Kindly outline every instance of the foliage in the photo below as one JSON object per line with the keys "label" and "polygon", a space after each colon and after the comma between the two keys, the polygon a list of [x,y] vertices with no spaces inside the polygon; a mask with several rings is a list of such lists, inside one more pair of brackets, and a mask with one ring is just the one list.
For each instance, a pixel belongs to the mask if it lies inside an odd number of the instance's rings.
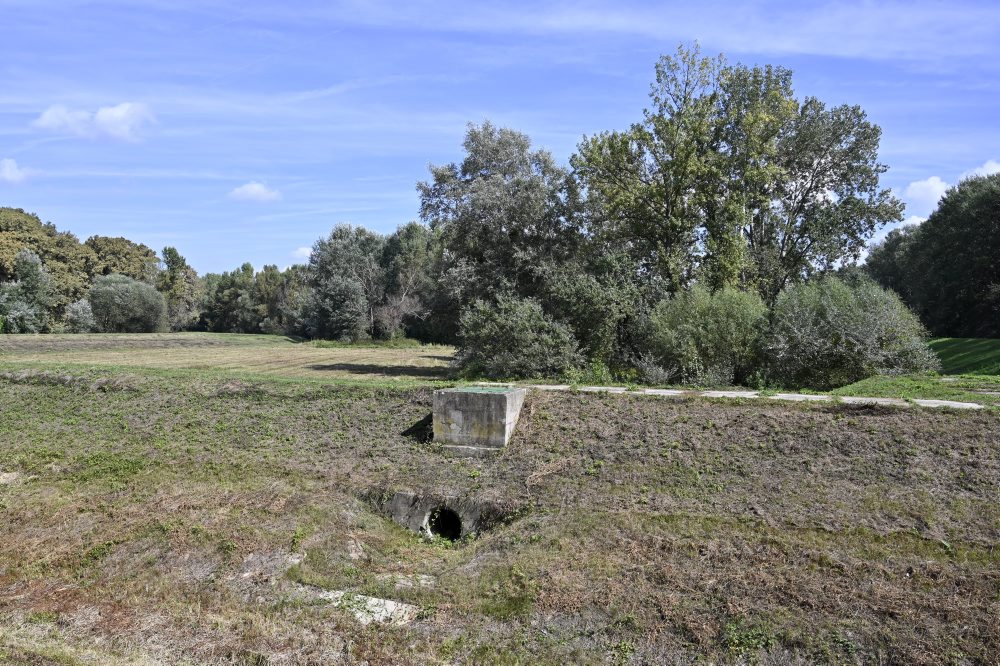
{"label": "foliage", "polygon": [[7,333],[35,333],[47,331],[51,322],[50,309],[57,298],[51,276],[38,255],[29,249],[22,249],[15,257],[13,264],[13,281],[0,283],[0,330]]}
{"label": "foliage", "polygon": [[383,299],[386,287],[386,272],[382,262],[385,238],[360,226],[337,225],[327,238],[316,241],[310,259],[311,285],[314,291],[309,327],[318,337],[346,338],[355,339],[365,334],[374,335],[376,331],[376,309]]}
{"label": "foliage", "polygon": [[652,287],[675,293],[699,276],[713,288],[734,285],[755,289],[770,304],[785,285],[860,255],[866,240],[885,222],[901,219],[902,205],[878,184],[886,167],[876,162],[880,131],[856,105],[828,108],[816,98],[794,99],[790,71],[783,68],[730,66],[721,58],[702,58],[698,49],[680,48],[676,55],[660,58],[651,92],[652,109],[627,131],[602,133],[583,142],[572,162],[600,214],[589,222],[595,233],[613,238],[628,247]]}
{"label": "foliage", "polygon": [[1000,173],[989,176],[969,178],[945,193],[937,209],[919,227],[891,232],[882,244],[873,248],[866,265],[868,272],[884,286],[897,290],[935,335],[961,337],[1000,337],[1000,243]]}
{"label": "foliage", "polygon": [[190,267],[184,257],[173,246],[163,248],[163,269],[158,275],[156,284],[157,288],[164,296],[167,306],[168,318],[171,330],[184,330],[194,325],[198,318],[198,305],[200,285],[196,271]]}
{"label": "foliage", "polygon": [[0,207],[0,282],[14,280],[15,258],[21,250],[28,249],[39,256],[52,280],[54,292],[51,307],[55,316],[59,316],[65,306],[85,295],[99,260],[92,249],[80,243],[76,236],[67,232],[59,232],[53,224],[42,222],[37,216],[18,209]]}
{"label": "foliage", "polygon": [[536,295],[537,287],[534,269],[537,265],[572,255],[580,239],[579,198],[573,181],[566,170],[558,166],[549,151],[531,149],[530,139],[524,134],[487,123],[480,126],[470,125],[463,145],[467,154],[460,165],[452,164],[431,167],[433,181],[417,184],[421,199],[421,217],[442,235],[445,250],[441,278],[457,308],[482,299],[490,299],[507,292],[529,297]]}
{"label": "foliage", "polygon": [[714,385],[732,385],[746,382],[757,366],[759,342],[767,324],[767,308],[756,293],[742,292],[734,288],[727,288],[714,293],[699,284],[664,300],[652,310],[649,323],[648,347],[644,351],[661,371],[656,379],[689,384]]}
{"label": "foliage", "polygon": [[102,332],[129,333],[139,333],[163,331],[167,328],[167,310],[164,298],[153,286],[133,279],[123,275],[111,274],[96,279],[88,297],[97,329]]}
{"label": "foliage", "polygon": [[494,303],[475,301],[461,313],[461,343],[454,363],[467,375],[495,378],[527,378],[560,376],[570,369],[579,365],[581,361],[576,342],[567,326],[546,316],[540,304],[535,300],[502,295]]}
{"label": "foliage", "polygon": [[90,333],[97,329],[97,325],[90,302],[84,299],[81,299],[69,305],[66,311],[66,324],[68,332],[73,333]]}
{"label": "foliage", "polygon": [[85,245],[93,250],[97,260],[93,271],[93,275],[103,275],[118,274],[151,284],[156,280],[159,260],[154,250],[143,244],[136,243],[123,237],[108,237],[95,235],[85,240]]}
{"label": "foliage", "polygon": [[938,361],[926,344],[926,334],[918,319],[895,294],[867,280],[849,284],[835,277],[827,277],[800,285],[794,285],[781,294],[772,312],[770,329],[765,344],[770,378],[784,386],[828,389],[852,383],[877,374],[895,375],[937,369]]}

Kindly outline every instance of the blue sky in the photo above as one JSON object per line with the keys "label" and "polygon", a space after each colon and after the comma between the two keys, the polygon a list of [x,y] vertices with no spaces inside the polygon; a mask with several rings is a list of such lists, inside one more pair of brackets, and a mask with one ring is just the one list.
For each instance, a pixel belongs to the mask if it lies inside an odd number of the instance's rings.
{"label": "blue sky", "polygon": [[290,265],[336,224],[350,221],[385,233],[418,216],[415,182],[427,178],[427,164],[459,160],[466,123],[487,120],[525,132],[565,163],[583,135],[625,127],[641,117],[658,55],[674,52],[679,42],[699,41],[706,54],[723,53],[732,61],[781,64],[794,70],[797,95],[814,95],[831,104],[860,104],[883,130],[881,160],[891,168],[883,180],[905,201],[910,224],[926,217],[945,188],[969,173],[1000,171],[1000,2],[751,2],[580,2],[346,2],[166,1],[0,0],[0,205],[24,208],[84,239],[92,234],[122,235],[155,248],[175,245],[199,272],[230,270],[242,263]]}

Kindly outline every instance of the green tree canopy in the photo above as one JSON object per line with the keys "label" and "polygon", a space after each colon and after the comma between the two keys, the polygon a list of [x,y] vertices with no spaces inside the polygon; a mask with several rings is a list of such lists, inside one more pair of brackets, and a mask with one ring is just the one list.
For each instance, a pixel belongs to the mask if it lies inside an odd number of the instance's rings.
{"label": "green tree canopy", "polygon": [[750,67],[726,64],[722,58],[703,58],[698,48],[683,48],[659,61],[645,119],[623,132],[608,132],[584,140],[572,162],[592,201],[592,230],[630,249],[655,298],[659,291],[676,291],[698,277],[714,288],[732,285],[755,289],[770,303],[785,285],[858,257],[874,231],[885,223],[901,219],[902,206],[878,181],[887,168],[876,160],[880,131],[857,105],[828,108],[816,98],[795,99],[789,70],[778,67]]}
{"label": "green tree canopy", "polygon": [[961,337],[1000,337],[1000,174],[967,179],[946,192],[937,209],[917,229],[893,231],[882,244],[873,248],[866,265],[868,272],[885,286],[896,289],[934,334]]}

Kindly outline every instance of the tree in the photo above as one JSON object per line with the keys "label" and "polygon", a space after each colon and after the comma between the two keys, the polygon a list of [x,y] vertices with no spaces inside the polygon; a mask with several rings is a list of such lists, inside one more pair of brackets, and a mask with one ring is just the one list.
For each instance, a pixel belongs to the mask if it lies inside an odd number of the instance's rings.
{"label": "tree", "polygon": [[756,293],[742,292],[731,286],[712,293],[704,286],[696,285],[664,300],[655,307],[651,315],[646,345],[645,372],[657,383],[688,383],[714,385],[744,384],[758,368],[759,343],[767,324],[767,308]]}
{"label": "tree", "polygon": [[497,128],[487,122],[480,126],[470,124],[463,145],[467,154],[461,163],[431,167],[432,181],[417,184],[421,200],[421,218],[443,236],[442,286],[457,309],[478,299],[492,299],[505,292],[532,297],[538,289],[535,267],[547,261],[560,261],[572,255],[581,241],[581,205],[575,183],[566,170],[558,166],[550,152],[532,149],[528,136],[509,129]]}
{"label": "tree", "polygon": [[425,226],[415,221],[400,227],[386,239],[382,261],[386,274],[385,296],[382,304],[376,307],[375,317],[378,329],[386,337],[393,337],[403,332],[405,323],[419,324],[431,314],[428,306],[433,300],[436,283],[434,277],[440,258],[440,236]]}
{"label": "tree", "polygon": [[12,273],[13,281],[0,283],[0,331],[11,333],[35,333],[47,331],[51,321],[51,309],[56,301],[56,293],[52,278],[39,256],[29,249],[23,249],[15,256]]}
{"label": "tree", "polygon": [[[337,225],[327,238],[316,241],[310,259],[311,285],[314,291],[313,303],[316,307],[311,318],[313,329],[338,338],[343,337],[355,338],[364,334],[374,335],[377,331],[376,310],[383,300],[386,287],[386,272],[382,262],[385,243],[384,237],[361,227]],[[358,322],[349,322],[350,317],[358,317]]]}
{"label": "tree", "polygon": [[874,231],[887,222],[901,219],[902,204],[878,184],[886,168],[876,160],[880,131],[856,105],[830,108],[812,97],[800,102],[793,97],[790,71],[783,68],[730,66],[721,58],[702,58],[698,49],[681,47],[676,55],[660,58],[651,92],[652,105],[642,121],[626,131],[606,133],[584,140],[572,162],[597,214],[590,224],[595,234],[608,235],[631,252],[652,301],[665,292],[676,292],[698,277],[714,289],[735,285],[756,290],[771,304],[785,285],[857,258]]}
{"label": "tree", "polygon": [[84,296],[89,288],[93,276],[97,258],[92,249],[80,243],[76,236],[70,233],[58,231],[52,223],[43,223],[37,216],[18,209],[0,207],[0,282],[14,280],[15,257],[22,249],[29,249],[41,259],[52,281],[53,292],[52,313],[57,319],[68,304]]}
{"label": "tree", "polygon": [[697,230],[704,225],[704,212],[699,204],[704,192],[698,186],[712,168],[710,144],[714,131],[720,74],[724,66],[723,58],[701,58],[698,50],[681,47],[675,57],[664,57],[656,64],[656,80],[649,93],[654,108],[644,111],[644,120],[623,132],[606,132],[583,140],[571,162],[600,213],[591,222],[595,234],[609,237],[628,249],[652,293],[676,292],[691,279],[697,244]]}
{"label": "tree", "polygon": [[937,209],[916,229],[891,233],[883,244],[873,249],[866,266],[869,273],[886,286],[897,289],[935,335],[963,337],[1000,337],[1000,200],[1000,174],[966,179],[946,192]]}
{"label": "tree", "polygon": [[260,324],[263,318],[258,308],[254,296],[255,273],[252,264],[246,262],[237,270],[220,274],[206,274],[204,281],[205,290],[201,307],[200,322],[207,330],[215,332],[260,333]]}
{"label": "tree", "polygon": [[850,284],[832,276],[789,287],[780,295],[772,311],[770,328],[765,343],[769,377],[783,386],[796,388],[831,389],[880,374],[902,374],[937,369],[939,365],[937,358],[926,344],[926,332],[917,318],[895,294],[866,279]]}
{"label": "tree", "polygon": [[184,257],[173,246],[163,248],[163,268],[158,275],[156,285],[158,290],[163,293],[167,304],[168,318],[172,331],[184,330],[194,325],[198,318],[199,283],[196,271],[190,267]]}
{"label": "tree", "polygon": [[123,275],[112,274],[98,277],[95,281],[88,297],[97,329],[102,332],[125,333],[142,333],[163,331],[168,328],[166,303],[163,296],[151,285]]}
{"label": "tree", "polygon": [[85,240],[85,245],[93,250],[97,258],[94,274],[99,275],[121,274],[133,279],[153,284],[157,278],[159,260],[154,250],[143,244],[136,243],[123,237],[110,237],[95,235]]}
{"label": "tree", "polygon": [[67,306],[66,313],[66,322],[67,330],[71,333],[89,333],[96,330],[97,325],[90,302],[84,299],[81,299]]}
{"label": "tree", "polygon": [[538,301],[501,294],[494,303],[476,301],[464,310],[461,316],[461,342],[454,362],[468,375],[495,378],[516,378],[557,377],[580,364],[581,359],[574,339],[568,327],[547,317]]}

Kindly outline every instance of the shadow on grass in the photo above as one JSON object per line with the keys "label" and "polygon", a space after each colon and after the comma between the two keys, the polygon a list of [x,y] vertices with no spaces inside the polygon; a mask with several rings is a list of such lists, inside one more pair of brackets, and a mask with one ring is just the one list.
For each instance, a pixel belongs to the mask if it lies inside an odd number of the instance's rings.
{"label": "shadow on grass", "polygon": [[331,364],[316,364],[307,366],[310,370],[323,371],[333,371],[346,372],[354,374],[428,378],[433,379],[447,379],[450,375],[450,369],[445,367],[426,367],[399,365],[365,364],[346,363],[335,363]]}
{"label": "shadow on grass", "polygon": [[399,434],[403,436],[421,443],[426,443],[432,441],[433,437],[433,415],[429,414]]}

